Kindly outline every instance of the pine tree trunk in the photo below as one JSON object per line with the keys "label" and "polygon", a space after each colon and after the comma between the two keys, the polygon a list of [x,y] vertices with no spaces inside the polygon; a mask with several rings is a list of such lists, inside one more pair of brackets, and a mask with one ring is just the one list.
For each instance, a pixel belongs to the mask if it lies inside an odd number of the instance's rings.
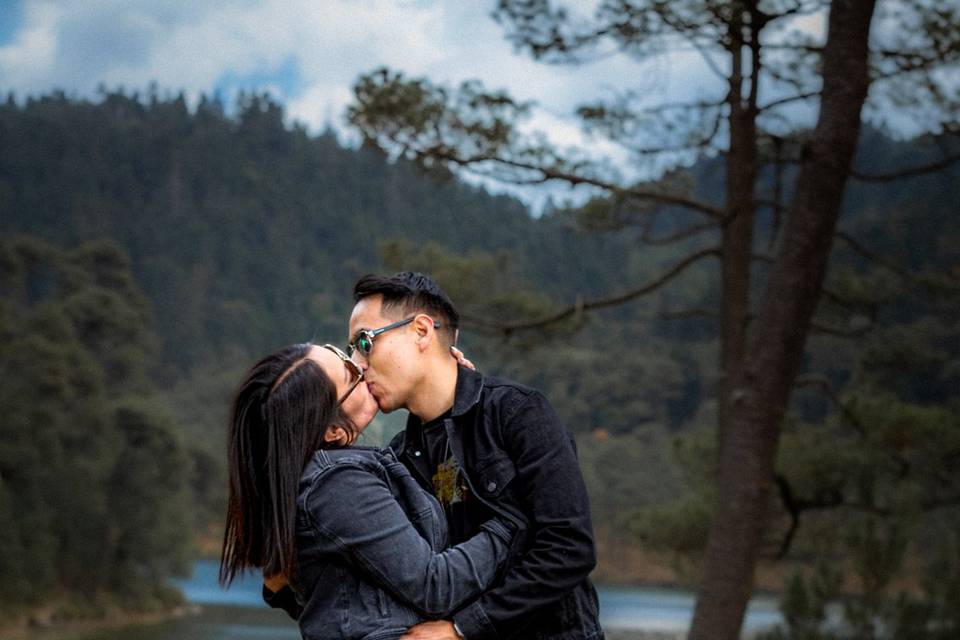
{"label": "pine tree trunk", "polygon": [[729,28],[731,63],[731,72],[727,101],[730,108],[730,142],[726,160],[725,201],[725,219],[721,225],[720,348],[720,366],[718,386],[718,437],[722,444],[729,422],[729,397],[743,361],[746,345],[747,320],[750,309],[750,282],[753,235],[753,222],[755,210],[753,192],[757,170],[756,113],[744,105],[743,94],[744,47],[741,21],[733,21]]}
{"label": "pine tree trunk", "polygon": [[747,341],[744,363],[734,380],[719,457],[718,499],[709,538],[703,577],[688,640],[733,640],[739,636],[746,606],[750,597],[760,541],[765,528],[780,427],[805,346],[809,326],[821,292],[844,191],[859,136],[860,114],[868,90],[868,41],[875,0],[834,0],[831,6],[827,40],[823,54],[823,91],[818,121],[812,137],[804,149],[795,192],[784,231],[784,240],[777,256]]}

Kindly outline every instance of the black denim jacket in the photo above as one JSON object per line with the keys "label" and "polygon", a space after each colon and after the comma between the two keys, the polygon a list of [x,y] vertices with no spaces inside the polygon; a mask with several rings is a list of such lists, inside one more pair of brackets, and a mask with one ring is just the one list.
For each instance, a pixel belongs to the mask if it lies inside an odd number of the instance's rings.
{"label": "black denim jacket", "polygon": [[[501,583],[452,617],[467,640],[507,639],[540,640],[595,640],[604,636],[599,624],[597,593],[587,577],[596,562],[588,499],[573,440],[541,393],[509,381],[488,376],[460,367],[451,415],[444,422],[452,450],[464,471],[471,493],[493,512],[526,528],[526,534]],[[418,448],[419,439],[411,435],[420,423],[412,416],[406,430],[395,437],[390,446],[424,488],[431,491],[430,473]]]}
{"label": "black denim jacket", "polygon": [[307,465],[300,483],[297,514],[298,575],[291,587],[297,603],[283,602],[283,596],[268,599],[268,604],[285,608],[298,619],[302,636],[310,640],[343,639],[383,640],[399,638],[407,628],[424,620],[448,616],[491,585],[509,555],[513,524],[494,519],[482,524],[479,534],[446,551],[447,529],[439,503],[413,480],[408,470],[388,453],[366,448],[318,451]]}

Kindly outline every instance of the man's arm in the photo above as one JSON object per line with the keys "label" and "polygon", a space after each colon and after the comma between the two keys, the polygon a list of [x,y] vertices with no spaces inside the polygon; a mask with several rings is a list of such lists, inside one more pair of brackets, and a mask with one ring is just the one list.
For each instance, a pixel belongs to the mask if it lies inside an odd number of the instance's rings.
{"label": "man's arm", "polygon": [[553,604],[588,575],[597,563],[586,489],[569,435],[542,394],[530,393],[502,423],[502,439],[518,473],[512,483],[532,518],[530,525],[531,542],[522,559],[508,570],[501,585],[491,590],[454,616],[454,621],[467,640],[497,639],[499,631],[510,628],[537,609]]}

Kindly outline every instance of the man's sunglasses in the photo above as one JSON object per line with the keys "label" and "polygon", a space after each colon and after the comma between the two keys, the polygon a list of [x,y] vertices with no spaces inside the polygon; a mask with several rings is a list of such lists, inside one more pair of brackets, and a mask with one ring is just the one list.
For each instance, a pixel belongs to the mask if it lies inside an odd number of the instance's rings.
{"label": "man's sunglasses", "polygon": [[[372,351],[374,339],[379,335],[387,331],[403,326],[412,322],[418,316],[412,316],[402,320],[398,321],[374,330],[365,329],[358,331],[353,340],[347,347],[347,353],[351,358],[356,352],[367,358]],[[439,329],[441,325],[440,321],[433,320],[433,325],[435,329]]]}
{"label": "man's sunglasses", "polygon": [[342,404],[346,399],[360,383],[364,378],[364,373],[360,366],[355,362],[345,353],[336,346],[329,344],[325,344],[321,346],[337,355],[343,361],[345,366],[355,379],[347,390],[338,400],[338,404]]}

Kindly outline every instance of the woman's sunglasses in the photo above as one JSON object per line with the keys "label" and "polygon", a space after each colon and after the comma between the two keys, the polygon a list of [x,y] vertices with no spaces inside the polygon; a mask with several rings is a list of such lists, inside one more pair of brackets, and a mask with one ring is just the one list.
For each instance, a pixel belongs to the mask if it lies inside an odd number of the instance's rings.
{"label": "woman's sunglasses", "polygon": [[345,366],[355,379],[347,390],[338,401],[338,404],[342,404],[353,391],[364,379],[364,373],[360,366],[355,362],[345,353],[336,346],[329,344],[325,344],[321,346],[337,355],[343,361]]}

